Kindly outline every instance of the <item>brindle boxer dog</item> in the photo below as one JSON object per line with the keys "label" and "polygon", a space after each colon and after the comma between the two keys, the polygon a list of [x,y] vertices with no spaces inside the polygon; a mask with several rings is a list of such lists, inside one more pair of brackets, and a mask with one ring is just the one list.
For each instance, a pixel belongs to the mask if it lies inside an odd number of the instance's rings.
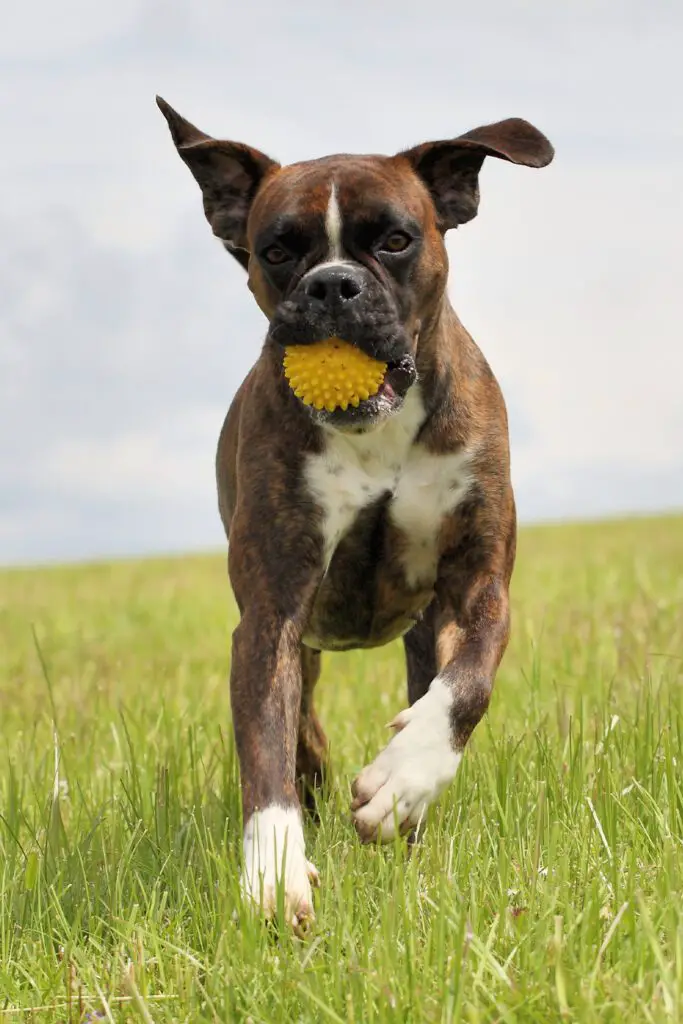
{"label": "brindle boxer dog", "polygon": [[[284,166],[245,144],[215,139],[201,132],[158,97],[177,149],[201,188],[205,214],[215,234],[246,270],[250,289],[270,324],[261,354],[236,394],[220,436],[217,455],[218,506],[229,540],[228,569],[241,617],[232,639],[231,700],[241,775],[244,826],[243,892],[269,915],[275,913],[277,884],[283,882],[288,919],[297,927],[313,916],[311,883],[319,880],[304,851],[299,784],[317,785],[326,759],[326,739],[312,704],[322,651],[377,647],[403,636],[407,667],[407,707],[394,717],[394,737],[353,782],[352,820],[363,841],[391,840],[397,830],[412,831],[455,775],[467,741],[485,711],[509,634],[509,585],[515,556],[516,516],[510,477],[506,407],[492,370],[448,302],[445,233],[477,215],[480,169],[487,156],[539,169],[553,160],[553,146],[535,127],[521,119],[502,120],[446,141],[424,143],[391,157],[340,155]],[[338,336],[389,366],[379,393],[347,411],[315,411],[295,397],[283,374],[283,349]]]}

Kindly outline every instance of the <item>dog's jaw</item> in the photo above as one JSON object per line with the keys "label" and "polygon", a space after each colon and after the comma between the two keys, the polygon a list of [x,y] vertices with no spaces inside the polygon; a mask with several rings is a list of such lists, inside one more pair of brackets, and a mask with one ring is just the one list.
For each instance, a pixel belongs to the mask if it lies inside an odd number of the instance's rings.
{"label": "dog's jaw", "polygon": [[278,888],[284,888],[284,906],[286,921],[296,930],[304,930],[308,922],[314,918],[312,887],[320,884],[317,869],[306,859],[305,844],[300,813],[297,808],[273,805],[254,812],[245,826],[243,841],[244,864],[241,879],[241,888],[244,896],[250,904],[260,908],[266,918],[273,918],[278,912]]}
{"label": "dog's jaw", "polygon": [[408,354],[389,366],[384,379],[377,393],[360,402],[357,407],[349,405],[346,410],[337,409],[332,412],[306,407],[313,419],[319,426],[332,428],[347,433],[363,432],[373,430],[401,411],[411,390],[417,382],[417,371],[415,361],[412,355]]}

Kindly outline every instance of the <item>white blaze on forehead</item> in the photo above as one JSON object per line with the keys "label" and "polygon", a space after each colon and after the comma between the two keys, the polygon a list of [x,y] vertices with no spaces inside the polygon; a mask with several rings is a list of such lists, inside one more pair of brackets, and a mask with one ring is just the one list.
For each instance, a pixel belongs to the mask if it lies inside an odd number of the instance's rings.
{"label": "white blaze on forehead", "polygon": [[342,231],[342,219],[337,197],[336,184],[333,182],[331,186],[330,195],[325,218],[326,230],[329,246],[329,260],[338,260],[342,258],[342,243],[341,239]]}

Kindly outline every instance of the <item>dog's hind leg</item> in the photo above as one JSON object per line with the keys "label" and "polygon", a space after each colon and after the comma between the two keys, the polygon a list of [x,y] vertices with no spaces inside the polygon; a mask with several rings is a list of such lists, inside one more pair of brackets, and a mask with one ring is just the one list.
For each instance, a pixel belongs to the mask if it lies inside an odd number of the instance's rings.
{"label": "dog's hind leg", "polygon": [[301,645],[302,679],[301,706],[296,761],[297,788],[302,806],[313,813],[315,809],[314,790],[322,785],[327,757],[327,739],[313,706],[313,692],[320,675],[321,656],[320,652]]}
{"label": "dog's hind leg", "polygon": [[437,674],[435,621],[436,601],[435,598],[425,611],[422,617],[403,638],[406,661],[407,677],[408,703],[412,706],[415,702],[426,694],[432,681]]}

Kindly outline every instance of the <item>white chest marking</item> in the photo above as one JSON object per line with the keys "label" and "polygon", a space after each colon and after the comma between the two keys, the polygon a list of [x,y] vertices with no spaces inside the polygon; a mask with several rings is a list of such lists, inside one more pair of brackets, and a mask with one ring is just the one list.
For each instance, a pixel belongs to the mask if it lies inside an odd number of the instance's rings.
{"label": "white chest marking", "polygon": [[329,252],[328,261],[335,261],[343,259],[342,242],[342,221],[341,212],[339,207],[335,183],[333,182],[331,186],[330,195],[325,220],[326,230],[329,246]]}
{"label": "white chest marking", "polygon": [[362,509],[387,493],[391,494],[390,515],[393,524],[404,532],[407,541],[402,553],[407,584],[412,587],[422,582],[430,582],[436,570],[438,532],[444,517],[457,506],[466,493],[470,482],[468,453],[463,451],[445,455],[434,455],[414,441],[425,415],[419,384],[408,392],[403,408],[375,430],[362,434],[347,434],[331,430],[327,433],[325,449],[321,454],[309,457],[305,471],[306,483],[321,507],[325,566],[326,570],[341,538],[347,532]]}

